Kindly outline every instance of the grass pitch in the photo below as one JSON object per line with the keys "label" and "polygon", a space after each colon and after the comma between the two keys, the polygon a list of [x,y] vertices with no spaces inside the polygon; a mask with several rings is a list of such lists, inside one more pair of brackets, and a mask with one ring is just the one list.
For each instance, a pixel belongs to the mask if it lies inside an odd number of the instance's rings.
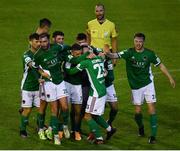
{"label": "grass pitch", "polygon": [[[77,149],[153,149],[180,149],[179,139],[180,140],[180,90],[180,54],[179,50],[180,46],[180,15],[180,0],[158,0],[154,1],[150,0],[141,0],[137,1],[131,0],[120,0],[116,1],[100,0],[105,5],[107,18],[115,23],[119,32],[118,42],[120,50],[126,48],[131,47],[133,43],[133,34],[136,32],[144,32],[147,38],[145,46],[154,50],[158,54],[162,61],[170,70],[177,83],[176,88],[172,89],[166,78],[160,73],[158,68],[152,68],[155,73],[155,83],[158,101],[156,106],[158,118],[158,129],[157,144],[151,145],[147,143],[147,138],[149,133],[149,118],[147,114],[147,109],[145,104],[143,108],[144,112],[144,119],[146,138],[138,138],[136,125],[133,119],[133,113],[134,109],[131,103],[130,89],[127,82],[125,70],[125,65],[123,60],[118,61],[118,65],[115,68],[115,85],[119,101],[119,112],[114,123],[118,130],[112,139],[104,145],[96,145],[90,144],[84,139],[80,142],[76,142],[68,140],[64,140],[61,146],[55,146],[51,142],[39,140],[35,130],[35,109],[31,115],[28,131],[31,137],[24,139],[20,138],[19,133],[19,115],[17,111],[20,106],[20,84],[22,76],[22,66],[21,57],[23,53],[28,47],[27,36],[34,31],[38,25],[38,20],[45,17],[50,19],[53,23],[51,33],[55,30],[62,30],[65,34],[65,43],[72,44],[77,33],[85,31],[86,25],[89,20],[94,19],[94,5],[100,1],[82,0],[75,1],[71,0],[62,1],[54,0],[50,1],[46,0],[41,1],[25,0],[1,0],[0,11],[0,62],[0,112],[0,149]],[[83,129],[87,134],[88,130],[87,124],[83,121]],[[107,117],[108,107],[104,116]]]}

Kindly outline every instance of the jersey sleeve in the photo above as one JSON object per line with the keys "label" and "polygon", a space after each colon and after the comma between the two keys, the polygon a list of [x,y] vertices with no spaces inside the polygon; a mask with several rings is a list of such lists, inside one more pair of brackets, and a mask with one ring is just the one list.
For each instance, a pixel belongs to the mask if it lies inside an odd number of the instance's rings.
{"label": "jersey sleeve", "polygon": [[80,71],[84,70],[83,69],[87,68],[88,64],[88,62],[86,60],[81,62],[75,67]]}
{"label": "jersey sleeve", "polygon": [[23,57],[23,59],[26,65],[27,65],[31,62],[33,61],[32,58],[25,54]]}
{"label": "jersey sleeve", "polygon": [[161,64],[161,61],[159,57],[153,52],[152,51],[151,59],[151,63],[153,63],[155,67],[156,67]]}
{"label": "jersey sleeve", "polygon": [[127,49],[124,50],[119,52],[117,52],[117,53],[119,57],[120,58],[126,59],[125,60],[129,58],[130,54],[129,50]]}
{"label": "jersey sleeve", "polygon": [[71,75],[75,74],[80,71],[81,71],[87,67],[88,65],[89,64],[85,61],[83,61],[79,63],[76,67],[72,68],[70,68],[66,67],[66,69],[67,73]]}
{"label": "jersey sleeve", "polygon": [[112,35],[111,33],[112,38],[113,38],[118,36],[118,32],[117,31],[114,23],[113,22],[112,29]]}

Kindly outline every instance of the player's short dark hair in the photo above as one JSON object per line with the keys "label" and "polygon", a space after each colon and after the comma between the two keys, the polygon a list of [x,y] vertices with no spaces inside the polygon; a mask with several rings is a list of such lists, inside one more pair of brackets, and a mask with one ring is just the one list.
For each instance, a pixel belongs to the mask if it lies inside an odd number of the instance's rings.
{"label": "player's short dark hair", "polygon": [[97,3],[95,7],[99,7],[99,6],[103,7],[104,11],[105,9],[105,8],[104,4],[100,3]]}
{"label": "player's short dark hair", "polygon": [[29,35],[29,39],[30,41],[34,39],[39,40],[39,34],[35,33],[33,33]]}
{"label": "player's short dark hair", "polygon": [[134,36],[134,38],[139,37],[143,38],[144,42],[145,40],[145,35],[142,33],[135,33]]}
{"label": "player's short dark hair", "polygon": [[50,35],[47,33],[43,33],[39,35],[39,38],[42,38],[47,37],[47,39],[50,39]]}
{"label": "player's short dark hair", "polygon": [[77,34],[76,40],[85,40],[83,39],[87,40],[87,35],[83,33],[78,33],[78,36]]}
{"label": "player's short dark hair", "polygon": [[39,26],[42,27],[46,26],[51,27],[51,23],[52,24],[50,20],[46,18],[44,18],[39,21]]}
{"label": "player's short dark hair", "polygon": [[59,35],[64,37],[64,33],[61,31],[57,31],[53,32],[53,33],[52,37],[55,38]]}
{"label": "player's short dark hair", "polygon": [[76,43],[71,46],[71,51],[78,50],[82,50],[82,47],[78,44]]}

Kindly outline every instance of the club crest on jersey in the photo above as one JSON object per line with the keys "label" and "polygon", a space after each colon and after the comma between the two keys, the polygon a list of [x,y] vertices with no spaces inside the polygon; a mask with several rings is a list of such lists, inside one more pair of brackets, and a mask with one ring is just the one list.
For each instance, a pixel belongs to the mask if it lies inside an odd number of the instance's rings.
{"label": "club crest on jersey", "polygon": [[147,57],[145,55],[143,58],[143,61],[147,61]]}
{"label": "club crest on jersey", "polygon": [[108,32],[104,32],[104,37],[108,37]]}

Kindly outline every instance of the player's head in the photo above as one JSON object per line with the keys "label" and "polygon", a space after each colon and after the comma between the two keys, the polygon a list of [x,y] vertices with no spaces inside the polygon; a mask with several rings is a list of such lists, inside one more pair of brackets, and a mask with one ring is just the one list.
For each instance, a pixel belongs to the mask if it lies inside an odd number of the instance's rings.
{"label": "player's head", "polygon": [[80,45],[84,43],[87,43],[87,38],[86,34],[82,33],[78,33],[77,37],[76,38],[76,42]]}
{"label": "player's head", "polygon": [[134,46],[136,50],[142,50],[144,45],[145,37],[146,36],[142,33],[135,33],[134,38]]}
{"label": "player's head", "polygon": [[52,38],[53,36],[53,42],[59,44],[64,44],[64,33],[61,31],[56,31],[54,32]]}
{"label": "player's head", "polygon": [[95,14],[97,19],[100,20],[104,20],[105,16],[105,8],[103,4],[99,3],[95,6]]}
{"label": "player's head", "polygon": [[76,43],[72,45],[71,48],[71,54],[75,57],[77,57],[81,55],[82,53],[82,47],[78,44]]}
{"label": "player's head", "polygon": [[31,49],[36,50],[40,48],[40,44],[39,35],[37,33],[33,33],[29,35],[29,41],[31,48]]}
{"label": "player's head", "polygon": [[46,33],[41,33],[43,34],[40,34],[39,38],[40,36],[40,42],[41,48],[46,49],[50,48],[49,47],[50,39],[49,41],[50,35]]}
{"label": "player's head", "polygon": [[51,22],[49,19],[45,18],[44,18],[39,21],[39,26],[42,30],[43,28],[43,33],[48,33],[52,23]]}

